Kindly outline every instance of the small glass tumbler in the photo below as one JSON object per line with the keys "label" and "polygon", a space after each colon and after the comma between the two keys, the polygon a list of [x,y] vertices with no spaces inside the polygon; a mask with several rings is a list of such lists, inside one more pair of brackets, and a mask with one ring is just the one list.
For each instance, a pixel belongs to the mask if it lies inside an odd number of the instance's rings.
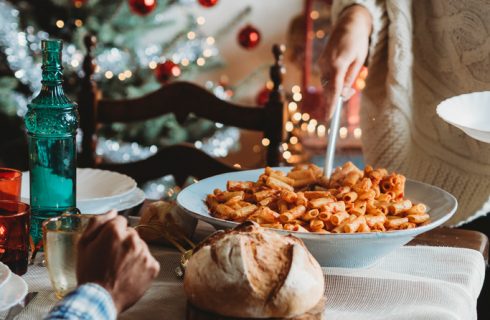
{"label": "small glass tumbler", "polygon": [[22,202],[7,200],[0,200],[0,261],[7,265],[15,274],[22,275],[26,273],[28,264],[29,248],[30,206]]}
{"label": "small glass tumbler", "polygon": [[21,189],[22,176],[22,172],[14,169],[6,168],[0,168],[0,200],[7,200],[20,201]]}
{"label": "small glass tumbler", "polygon": [[51,282],[57,298],[60,299],[77,287],[76,268],[78,251],[77,244],[90,219],[94,215],[76,214],[64,214],[64,215],[48,219],[43,222],[43,241],[46,263]]}

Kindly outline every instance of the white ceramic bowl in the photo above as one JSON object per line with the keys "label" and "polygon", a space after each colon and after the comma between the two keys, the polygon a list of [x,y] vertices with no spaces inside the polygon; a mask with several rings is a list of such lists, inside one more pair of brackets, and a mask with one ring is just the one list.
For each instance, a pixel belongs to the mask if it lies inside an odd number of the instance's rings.
{"label": "white ceramic bowl", "polygon": [[460,95],[442,101],[437,107],[437,114],[445,121],[459,128],[473,138],[483,142],[490,143],[490,91],[483,92],[477,92]]}
{"label": "white ceramic bowl", "polygon": [[[302,239],[310,251],[323,267],[348,267],[353,268],[369,266],[395,249],[404,245],[418,235],[441,225],[453,215],[457,208],[457,201],[455,197],[440,188],[423,183],[406,179],[405,197],[416,203],[421,202],[427,205],[432,222],[426,225],[412,229],[405,230],[371,233],[341,234],[321,234],[298,232],[289,232],[281,230],[271,229],[284,234],[291,233]],[[207,195],[217,188],[225,190],[227,180],[242,181],[256,181],[263,169],[245,171],[228,173],[208,178],[189,186],[180,192],[177,198],[178,205],[182,208],[184,212],[194,217],[209,223],[218,229],[235,227],[237,223],[212,217],[204,201]],[[291,168],[283,167],[278,169],[288,172]]]}

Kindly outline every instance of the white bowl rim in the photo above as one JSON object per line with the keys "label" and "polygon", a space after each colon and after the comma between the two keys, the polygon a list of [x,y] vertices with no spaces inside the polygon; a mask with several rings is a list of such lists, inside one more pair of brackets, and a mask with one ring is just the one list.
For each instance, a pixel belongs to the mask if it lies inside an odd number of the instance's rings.
{"label": "white bowl rim", "polygon": [[459,123],[454,121],[454,120],[449,118],[446,113],[454,102],[458,100],[463,99],[466,97],[474,95],[490,95],[490,91],[476,91],[474,92],[470,92],[450,97],[439,102],[436,108],[437,115],[445,121],[461,129],[468,129],[488,133],[490,130],[482,128],[473,127],[467,126],[469,125]]}
{"label": "white bowl rim", "polygon": [[[296,231],[289,231],[271,228],[266,228],[284,234],[291,234],[299,238],[315,240],[332,239],[367,239],[391,237],[411,237],[426,232],[439,226],[446,222],[453,216],[457,209],[458,205],[457,199],[450,193],[436,186],[407,178],[408,182],[425,185],[434,188],[447,195],[452,200],[451,211],[438,219],[430,222],[430,223],[422,226],[410,229],[379,232],[355,233],[329,233],[325,234],[321,233],[311,233]],[[190,215],[195,218],[202,220],[213,225],[216,225],[227,228],[231,228],[240,224],[240,223],[213,217],[210,215],[203,215],[187,209],[182,203],[182,195],[185,190],[196,184],[192,184],[182,190],[177,197],[177,204],[185,213]],[[224,173],[200,180],[198,183],[213,178],[229,175],[231,173]],[[278,169],[284,171],[289,170],[293,167],[274,167],[273,169],[277,170]],[[264,169],[255,169],[251,170],[238,171],[241,172],[248,172],[253,173],[254,171],[263,172]]]}

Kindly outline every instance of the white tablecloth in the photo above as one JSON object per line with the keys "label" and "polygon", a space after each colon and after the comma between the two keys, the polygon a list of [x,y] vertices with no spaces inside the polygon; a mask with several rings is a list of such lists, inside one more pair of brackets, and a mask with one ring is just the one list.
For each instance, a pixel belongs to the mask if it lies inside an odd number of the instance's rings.
{"label": "white tablecloth", "polygon": [[[345,319],[433,319],[476,319],[476,303],[485,275],[485,264],[482,255],[475,250],[443,247],[405,246],[394,252],[369,268],[358,269],[324,268],[326,280],[326,308],[323,318],[328,320]],[[141,300],[134,306],[120,315],[120,319],[169,319],[174,320],[185,319],[186,309],[186,301],[182,286],[182,281],[175,276],[174,271],[180,259],[179,253],[171,249],[153,246],[152,251],[161,264],[161,273]],[[16,319],[41,319],[56,302],[45,267],[32,266],[24,277],[29,286],[29,291],[39,291],[38,295]],[[199,230],[201,234],[208,229],[201,226]],[[0,319],[4,319],[7,313],[1,313]]]}

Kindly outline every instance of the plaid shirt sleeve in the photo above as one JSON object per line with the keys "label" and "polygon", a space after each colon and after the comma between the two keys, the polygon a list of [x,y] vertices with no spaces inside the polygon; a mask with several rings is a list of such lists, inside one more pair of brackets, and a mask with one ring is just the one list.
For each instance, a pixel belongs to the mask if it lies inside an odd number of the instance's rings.
{"label": "plaid shirt sleeve", "polygon": [[108,320],[112,320],[116,319],[117,313],[113,300],[109,293],[103,288],[97,284],[89,283],[81,286],[69,294],[53,308],[45,318],[45,320],[53,320],[57,319],[70,320],[80,319],[85,320],[97,320],[101,319]]}

